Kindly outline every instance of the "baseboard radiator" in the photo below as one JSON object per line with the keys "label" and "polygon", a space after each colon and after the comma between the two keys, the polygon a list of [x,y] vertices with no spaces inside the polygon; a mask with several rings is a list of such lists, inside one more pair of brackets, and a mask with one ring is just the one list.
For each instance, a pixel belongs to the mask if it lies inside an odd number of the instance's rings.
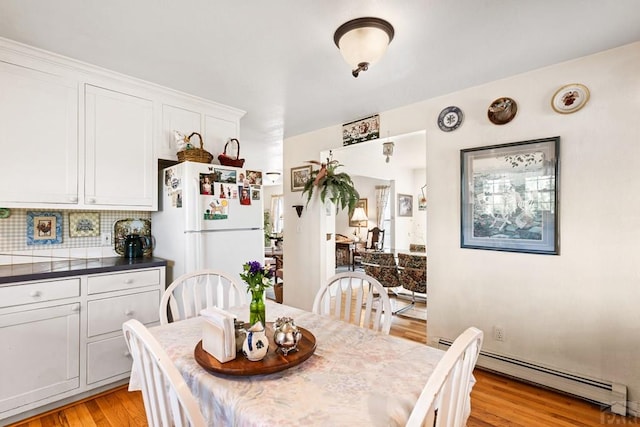
{"label": "baseboard radiator", "polygon": [[[627,415],[627,389],[626,385],[588,378],[546,367],[509,357],[485,351],[481,351],[478,359],[477,366],[509,376],[566,393],[592,402],[610,408],[611,412],[622,415]],[[441,338],[438,342],[438,348],[446,350],[452,345],[452,341]]]}

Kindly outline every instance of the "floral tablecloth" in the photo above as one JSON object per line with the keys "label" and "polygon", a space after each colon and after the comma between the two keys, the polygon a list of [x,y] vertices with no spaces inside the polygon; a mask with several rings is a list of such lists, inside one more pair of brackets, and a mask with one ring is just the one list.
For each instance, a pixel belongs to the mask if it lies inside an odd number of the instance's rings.
{"label": "floral tablecloth", "polygon": [[[268,322],[282,316],[292,317],[298,325],[307,329],[315,335],[317,342],[315,353],[300,365],[274,374],[243,377],[232,377],[208,373],[194,360],[194,348],[202,338],[202,319],[194,318],[150,329],[176,365],[200,403],[201,410],[210,426],[403,426],[427,380],[444,352],[412,341],[374,332],[323,316],[267,301],[266,315]],[[241,320],[248,319],[248,306],[230,310]],[[139,389],[136,372],[132,372],[129,390]]]}

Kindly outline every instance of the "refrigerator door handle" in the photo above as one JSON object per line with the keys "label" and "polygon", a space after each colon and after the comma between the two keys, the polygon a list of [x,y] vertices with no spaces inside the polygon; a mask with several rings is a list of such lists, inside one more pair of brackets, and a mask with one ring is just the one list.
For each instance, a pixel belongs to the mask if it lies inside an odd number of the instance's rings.
{"label": "refrigerator door handle", "polygon": [[240,228],[220,229],[198,230],[189,230],[184,232],[188,234],[190,233],[192,234],[203,233],[212,233],[223,232],[244,231],[248,231],[263,230],[263,228],[257,227],[254,227],[250,228]]}

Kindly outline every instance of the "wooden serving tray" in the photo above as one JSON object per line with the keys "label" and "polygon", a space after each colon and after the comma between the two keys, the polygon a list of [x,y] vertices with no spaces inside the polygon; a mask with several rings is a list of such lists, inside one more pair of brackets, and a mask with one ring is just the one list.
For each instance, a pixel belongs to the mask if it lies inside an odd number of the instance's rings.
{"label": "wooden serving tray", "polygon": [[206,370],[213,373],[235,376],[248,376],[275,373],[297,365],[308,359],[314,352],[316,348],[316,341],[315,336],[305,328],[297,327],[302,334],[302,337],[297,346],[298,351],[292,351],[286,356],[279,352],[273,338],[273,322],[267,322],[267,336],[269,340],[269,348],[265,357],[259,361],[249,361],[242,353],[238,353],[235,359],[224,363],[221,363],[202,348],[202,341],[199,341],[195,348],[194,353],[195,360]]}

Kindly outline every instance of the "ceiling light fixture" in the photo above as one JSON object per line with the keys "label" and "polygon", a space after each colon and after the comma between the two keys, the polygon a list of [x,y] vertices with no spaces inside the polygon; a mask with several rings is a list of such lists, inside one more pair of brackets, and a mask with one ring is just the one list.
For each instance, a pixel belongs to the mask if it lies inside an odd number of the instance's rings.
{"label": "ceiling light fixture", "polygon": [[369,65],[373,64],[381,58],[394,36],[394,27],[388,22],[380,18],[368,17],[351,20],[341,25],[336,31],[334,35],[334,41],[346,62],[353,67],[352,75],[357,78],[360,72],[368,70]]}
{"label": "ceiling light fixture", "polygon": [[281,172],[270,171],[265,174],[272,184],[276,184],[275,183],[279,178],[281,174],[279,173]]}

